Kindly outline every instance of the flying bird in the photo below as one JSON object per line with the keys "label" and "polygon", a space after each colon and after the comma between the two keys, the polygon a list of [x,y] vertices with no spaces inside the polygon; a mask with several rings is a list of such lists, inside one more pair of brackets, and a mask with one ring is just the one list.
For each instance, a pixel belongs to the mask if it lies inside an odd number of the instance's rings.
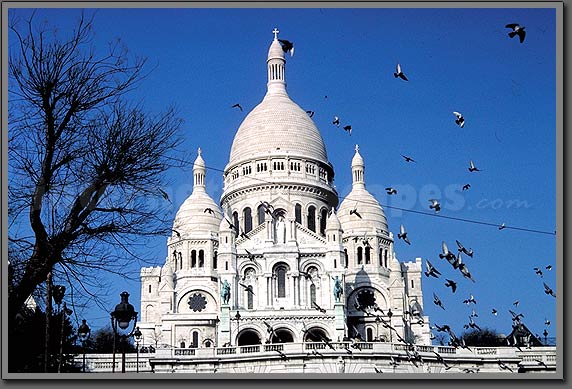
{"label": "flying bird", "polygon": [[208,207],[204,209],[203,213],[208,213],[214,215],[215,213],[213,209],[209,207]]}
{"label": "flying bird", "polygon": [[548,326],[551,324],[550,320],[547,320],[545,317],[545,321],[544,324]]}
{"label": "flying bird", "polygon": [[383,373],[383,371],[374,366],[374,369],[376,373]]}
{"label": "flying bird", "polygon": [[470,316],[473,317],[478,317],[478,315],[474,310],[473,308],[472,311],[472,312]]}
{"label": "flying bird", "polygon": [[547,265],[545,268],[550,271],[551,269],[552,271],[552,265]]}
{"label": "flying bird", "polygon": [[280,355],[281,359],[286,360],[288,359],[286,355],[286,354],[282,353],[284,352],[278,349],[274,349],[274,351],[275,351]]}
{"label": "flying bird", "polygon": [[397,190],[391,187],[389,187],[385,188],[385,189],[388,195],[396,194],[398,193]]}
{"label": "flying bird", "polygon": [[361,219],[362,217],[357,210],[357,204],[355,208],[354,206],[354,209],[349,211],[350,215],[354,214]]}
{"label": "flying bird", "polygon": [[515,321],[520,321],[520,318],[522,318],[525,316],[521,313],[517,313],[511,310],[509,310],[509,312],[512,316],[512,320]]}
{"label": "flying bird", "polygon": [[433,266],[429,260],[426,260],[426,265],[427,271],[424,272],[424,274],[428,277],[432,276],[436,278],[438,278],[441,273]]}
{"label": "flying bird", "polygon": [[491,312],[493,315],[497,316],[498,312],[494,307]]}
{"label": "flying bird", "polygon": [[310,116],[308,117],[312,118],[314,114],[314,111],[309,110],[305,112]]}
{"label": "flying bird", "polygon": [[554,292],[547,284],[543,282],[544,288],[545,289],[544,292],[548,295],[552,295],[550,296],[556,297],[555,293]]}
{"label": "flying bird", "polygon": [[470,172],[481,171],[481,170],[477,168],[474,164],[472,160],[470,160],[470,165],[468,169]]}
{"label": "flying bird", "polygon": [[396,68],[396,73],[395,71],[394,76],[395,78],[399,77],[404,80],[407,81],[409,80],[407,78],[402,71],[401,67],[399,63],[397,63]]}
{"label": "flying bird", "polygon": [[432,352],[436,355],[436,357],[437,361],[445,366],[445,370],[449,370],[451,367],[446,363],[441,355],[435,351]]}
{"label": "flying bird", "polygon": [[508,371],[513,372],[512,368],[511,368],[507,365],[501,361],[498,361],[498,363],[499,367],[503,370],[510,370]]}
{"label": "flying bird", "polygon": [[471,185],[469,184],[465,184],[464,186],[463,184],[462,191],[464,191],[470,189]]}
{"label": "flying bird", "polygon": [[407,162],[416,162],[413,158],[409,157],[410,156],[401,155],[405,160]]}
{"label": "flying bird", "polygon": [[465,120],[461,113],[454,111],[453,113],[456,117],[455,123],[458,125],[462,128],[464,127],[465,121]]}
{"label": "flying bird", "polygon": [[473,256],[473,250],[471,249],[467,250],[457,239],[456,242],[458,246],[458,251],[461,252],[465,253],[467,255],[472,258]]}
{"label": "flying bird", "polygon": [[239,237],[248,239],[252,239],[243,231],[241,231],[239,235]]}
{"label": "flying bird", "polygon": [[436,294],[437,293],[433,293],[434,300],[434,304],[441,307],[443,309],[445,309],[442,303],[442,302]]}
{"label": "flying bird", "polygon": [[338,127],[339,127],[340,123],[339,117],[338,116],[334,116],[334,119],[332,123]]}
{"label": "flying bird", "polygon": [[537,274],[542,278],[543,277],[543,273],[541,269],[537,267],[536,267],[532,269],[536,272],[534,273]]}
{"label": "flying bird", "polygon": [[517,307],[518,307],[519,303],[519,300],[515,300],[513,303],[514,306]]}
{"label": "flying bird", "polygon": [[176,234],[178,238],[181,238],[181,236],[180,232],[174,229],[171,230]]}
{"label": "flying bird", "polygon": [[317,310],[324,314],[326,313],[326,309],[323,308],[318,305],[313,301],[312,302],[312,306]]}
{"label": "flying bird", "polygon": [[239,285],[243,287],[247,292],[253,294],[251,295],[255,295],[254,291],[253,293],[253,289],[252,285],[246,285],[242,283],[239,283]]}
{"label": "flying bird", "polygon": [[242,110],[243,112],[243,110],[242,106],[238,103],[235,104],[230,107],[233,108],[239,108],[241,112]]}
{"label": "flying bird", "polygon": [[473,317],[469,317],[470,320],[468,325],[469,325],[470,328],[474,329],[481,330],[481,329],[476,323],[473,319]]}
{"label": "flying bird", "polygon": [[471,303],[477,304],[475,303],[477,303],[472,294],[471,293],[469,299],[466,299],[462,302],[468,305]]}
{"label": "flying bird", "polygon": [[251,261],[255,261],[255,257],[254,254],[252,254],[249,250],[245,249],[246,254],[247,252],[248,257]]}
{"label": "flying bird", "polygon": [[401,223],[400,228],[400,233],[398,233],[398,239],[403,239],[405,243],[406,243],[409,245],[411,244],[407,236],[407,233],[404,226]]}
{"label": "flying bird", "polygon": [[460,264],[459,267],[459,269],[464,277],[469,279],[473,282],[475,282],[475,281],[469,271],[465,264]]}
{"label": "flying bird", "polygon": [[446,279],[447,282],[445,284],[446,287],[451,287],[452,291],[452,293],[456,293],[455,292],[457,288],[457,283],[455,281],[448,279]]}
{"label": "flying bird", "polygon": [[520,25],[516,23],[511,23],[513,24],[508,24],[504,27],[509,28],[510,28],[514,31],[509,32],[508,34],[510,38],[512,38],[516,35],[520,36],[519,37],[520,43],[523,43],[526,34],[524,26],[520,26]]}
{"label": "flying bird", "polygon": [[352,127],[351,125],[347,125],[343,127],[344,130],[349,133],[349,134],[351,137]]}
{"label": "flying bird", "polygon": [[506,226],[504,222],[497,228],[500,230],[502,230],[506,228]]}
{"label": "flying bird", "polygon": [[434,209],[436,213],[439,213],[441,209],[441,206],[438,200],[434,199],[430,199],[427,201],[431,202],[431,203],[429,207],[430,209]]}
{"label": "flying bird", "polygon": [[278,39],[278,40],[282,46],[282,48],[284,52],[288,52],[289,50],[291,57],[292,57],[294,53],[294,47],[293,42],[287,41],[289,40]]}
{"label": "flying bird", "polygon": [[440,256],[438,257],[442,259],[445,258],[451,263],[454,264],[454,262],[456,259],[455,254],[450,251],[449,250],[445,242],[443,240],[442,243],[442,253],[438,255]]}

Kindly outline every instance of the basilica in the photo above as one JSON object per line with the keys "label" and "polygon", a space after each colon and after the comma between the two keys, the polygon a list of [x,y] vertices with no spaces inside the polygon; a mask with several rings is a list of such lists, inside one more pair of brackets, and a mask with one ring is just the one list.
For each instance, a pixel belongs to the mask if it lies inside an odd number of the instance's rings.
{"label": "basilica", "polygon": [[199,149],[193,168],[193,191],[177,212],[167,244],[167,255],[163,266],[141,268],[140,328],[144,344],[173,349],[201,349],[291,343],[301,344],[358,341],[371,343],[399,341],[430,346],[429,318],[423,312],[421,258],[406,263],[399,260],[394,249],[394,236],[389,230],[384,210],[366,187],[365,161],[356,145],[350,166],[342,167],[341,174],[352,175],[352,187],[341,203],[333,183],[335,173],[319,130],[309,115],[290,98],[286,89],[285,55],[275,29],[267,58],[267,91],[261,102],[247,115],[236,132],[223,176],[224,188],[218,204],[208,195],[205,185],[207,148]]}

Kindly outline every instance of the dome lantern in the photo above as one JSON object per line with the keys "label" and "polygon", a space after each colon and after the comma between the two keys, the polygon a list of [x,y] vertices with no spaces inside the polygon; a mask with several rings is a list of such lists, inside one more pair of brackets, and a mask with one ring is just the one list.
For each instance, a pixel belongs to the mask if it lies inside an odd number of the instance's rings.
{"label": "dome lantern", "polygon": [[277,28],[273,29],[274,39],[271,44],[268,52],[267,65],[268,76],[267,91],[267,95],[282,94],[286,94],[285,71],[285,63],[284,52],[280,43],[278,40],[277,35],[279,32]]}

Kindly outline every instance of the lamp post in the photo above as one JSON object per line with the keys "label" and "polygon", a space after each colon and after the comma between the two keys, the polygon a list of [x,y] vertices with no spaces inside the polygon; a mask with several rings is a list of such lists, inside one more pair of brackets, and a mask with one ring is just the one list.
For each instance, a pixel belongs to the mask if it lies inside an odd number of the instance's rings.
{"label": "lamp post", "polygon": [[379,316],[376,316],[375,323],[376,321],[376,340],[379,341],[380,341],[379,334],[379,326],[380,320]]}
{"label": "lamp post", "polygon": [[[137,320],[137,313],[134,308],[128,301],[129,293],[125,291],[120,294],[121,298],[121,302],[115,306],[115,310],[111,314],[111,322],[114,334],[120,337],[120,341],[122,344],[122,373],[125,373],[125,345],[127,338],[131,337],[133,334]],[[128,331],[131,321],[133,321],[133,328],[129,331]]]}
{"label": "lamp post", "polygon": [[90,329],[88,325],[87,324],[85,319],[83,319],[81,324],[78,329],[78,336],[82,344],[83,356],[83,371],[85,374],[85,360],[86,356],[85,343],[88,339],[90,335]]}
{"label": "lamp post", "polygon": [[142,334],[139,328],[140,327],[136,327],[134,332],[133,335],[136,342],[136,352],[137,356],[136,359],[136,363],[137,367],[136,368],[136,372],[139,373],[139,344],[141,340],[142,336]]}
{"label": "lamp post", "polygon": [[391,308],[389,308],[387,314],[389,321],[389,325],[390,325],[389,329],[390,339],[390,343],[392,343],[392,324],[391,319],[393,315],[393,311],[392,313]]}
{"label": "lamp post", "polygon": [[543,333],[544,339],[544,346],[547,346],[547,339],[548,333],[547,329],[544,329]]}
{"label": "lamp post", "polygon": [[239,336],[240,322],[241,316],[238,310],[235,316],[235,318],[237,322],[237,331],[236,338],[237,336],[236,346],[239,346],[239,340],[238,342]]}

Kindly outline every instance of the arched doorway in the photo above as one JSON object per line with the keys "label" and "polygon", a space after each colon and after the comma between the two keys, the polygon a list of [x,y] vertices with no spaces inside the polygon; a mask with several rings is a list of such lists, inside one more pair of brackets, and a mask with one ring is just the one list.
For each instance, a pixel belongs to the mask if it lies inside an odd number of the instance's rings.
{"label": "arched doorway", "polygon": [[304,338],[304,342],[320,342],[324,340],[325,339],[329,339],[327,335],[326,331],[319,327],[313,327],[306,331]]}
{"label": "arched doorway", "polygon": [[251,345],[261,344],[261,339],[260,335],[257,331],[250,329],[246,329],[241,331],[240,330],[237,341],[238,346],[242,346]]}

